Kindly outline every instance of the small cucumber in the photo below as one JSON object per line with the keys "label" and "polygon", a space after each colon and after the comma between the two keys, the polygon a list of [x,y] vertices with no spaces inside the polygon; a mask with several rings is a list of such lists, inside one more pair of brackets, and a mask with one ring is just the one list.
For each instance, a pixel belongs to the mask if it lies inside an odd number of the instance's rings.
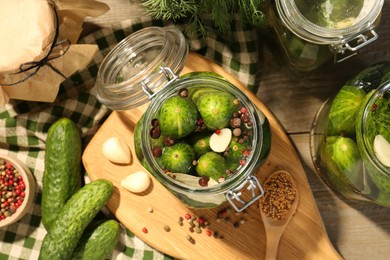
{"label": "small cucumber", "polygon": [[102,179],[98,179],[84,186],[73,195],[67,202],[61,210],[51,226],[50,230],[46,235],[43,240],[40,252],[39,259],[69,259],[76,247],[84,231],[98,213],[111,197],[113,190],[113,185],[111,181]]}
{"label": "small cucumber", "polygon": [[46,142],[45,159],[45,163],[43,179],[42,198],[41,207],[42,205],[42,221],[46,229],[49,230],[51,224],[57,216],[59,212],[69,198],[80,188],[81,176],[81,154],[82,152],[80,130],[74,122],[67,118],[62,118],[58,120],[49,128]]}
{"label": "small cucumber", "polygon": [[110,256],[117,245],[120,231],[120,226],[118,222],[113,219],[96,222],[87,227],[80,240],[74,252],[73,251],[72,259],[94,260],[98,260],[105,259]]}

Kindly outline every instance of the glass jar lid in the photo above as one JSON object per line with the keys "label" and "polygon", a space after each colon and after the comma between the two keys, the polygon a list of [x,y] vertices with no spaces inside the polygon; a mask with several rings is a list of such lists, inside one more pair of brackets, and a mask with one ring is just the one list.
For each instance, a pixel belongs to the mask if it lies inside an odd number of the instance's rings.
{"label": "glass jar lid", "polygon": [[188,46],[184,37],[180,30],[172,27],[158,27],[152,26],[140,30],[128,36],[115,46],[107,55],[104,59],[99,69],[96,82],[97,99],[109,108],[113,110],[127,110],[141,105],[148,102],[150,98],[168,83],[171,79],[164,69],[160,68],[168,67],[172,72],[172,75],[178,75],[183,68],[188,55]]}
{"label": "glass jar lid", "polygon": [[[365,31],[370,30],[374,27],[374,23],[380,14],[383,6],[384,0],[373,1],[371,0],[351,0],[345,1],[323,0],[276,0],[276,7],[284,24],[294,33],[305,40],[319,44],[334,44],[338,43],[346,38],[353,37]],[[371,36],[377,38],[373,35]]]}

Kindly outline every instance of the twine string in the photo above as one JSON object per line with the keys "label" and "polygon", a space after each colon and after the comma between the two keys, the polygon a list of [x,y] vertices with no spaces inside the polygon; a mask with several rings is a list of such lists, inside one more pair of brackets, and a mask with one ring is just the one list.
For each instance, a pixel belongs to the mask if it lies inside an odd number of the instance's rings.
{"label": "twine string", "polygon": [[[62,40],[57,42],[59,34],[58,21],[58,16],[56,8],[53,3],[53,8],[55,16],[55,34],[49,50],[46,56],[41,59],[42,60],[29,62],[24,63],[19,66],[19,71],[8,75],[14,75],[23,73],[31,71],[27,76],[23,78],[18,81],[11,83],[7,83],[5,84],[1,83],[0,86],[9,86],[16,85],[25,81],[34,76],[43,66],[47,66],[66,80],[66,76],[62,73],[50,63],[50,61],[58,58],[64,55],[69,49],[71,44],[68,39]],[[53,56],[53,50],[62,45],[66,46],[57,54]]]}

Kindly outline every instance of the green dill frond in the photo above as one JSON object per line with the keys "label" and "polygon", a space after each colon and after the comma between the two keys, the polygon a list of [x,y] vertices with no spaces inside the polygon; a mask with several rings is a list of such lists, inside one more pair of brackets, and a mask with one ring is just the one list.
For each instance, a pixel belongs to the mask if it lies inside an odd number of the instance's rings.
{"label": "green dill frond", "polygon": [[146,8],[147,14],[148,14],[158,19],[168,20],[170,19],[174,20],[186,17],[190,15],[198,13],[197,1],[185,0],[147,0],[142,2],[142,6]]}
{"label": "green dill frond", "polygon": [[210,2],[209,4],[211,8],[211,15],[213,19],[213,23],[215,27],[219,29],[221,32],[225,32],[229,30],[231,21],[230,13],[231,11],[231,1],[229,0],[213,0],[211,4]]}
{"label": "green dill frond", "polygon": [[185,29],[186,34],[189,36],[195,37],[206,38],[207,36],[207,31],[203,23],[203,19],[196,14],[193,14],[190,18],[189,22]]}
{"label": "green dill frond", "polygon": [[259,26],[264,27],[266,23],[266,18],[264,13],[262,10],[264,2],[264,0],[238,0],[239,5],[239,9],[240,15],[244,23],[251,24]]}
{"label": "green dill frond", "polygon": [[184,18],[188,23],[186,28],[186,32],[194,35],[207,36],[207,31],[205,22],[208,21],[208,17],[211,17],[213,26],[220,32],[227,32],[230,28],[232,20],[232,14],[239,14],[243,23],[248,24],[265,27],[266,23],[266,17],[262,10],[265,0],[142,0],[141,4],[145,9],[147,14],[152,16],[157,19],[178,21]]}

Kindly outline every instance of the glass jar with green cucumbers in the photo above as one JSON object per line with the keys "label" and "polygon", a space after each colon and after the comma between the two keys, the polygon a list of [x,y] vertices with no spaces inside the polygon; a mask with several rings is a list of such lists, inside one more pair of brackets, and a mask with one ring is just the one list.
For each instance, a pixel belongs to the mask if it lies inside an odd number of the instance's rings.
{"label": "glass jar with green cucumbers", "polygon": [[[268,120],[257,106],[238,88],[218,74],[206,71],[189,73],[179,76],[188,56],[188,47],[182,33],[173,27],[147,27],[130,35],[117,45],[105,58],[100,66],[96,84],[98,100],[113,110],[125,111],[148,103],[144,113],[134,128],[134,139],[136,156],[143,166],[174,195],[189,207],[198,208],[213,208],[229,202],[238,211],[242,211],[261,197],[264,192],[256,176],[257,170],[269,155],[271,144],[271,130]],[[247,189],[251,196],[241,196],[241,191]]]}
{"label": "glass jar with green cucumbers", "polygon": [[300,76],[305,75],[331,60],[336,63],[341,62],[356,54],[360,48],[369,44],[378,38],[378,36],[375,30],[379,23],[384,0],[373,1],[369,0],[276,0],[270,2],[267,11],[269,29],[265,34],[269,47],[287,73],[293,76]]}
{"label": "glass jar with green cucumbers", "polygon": [[348,81],[335,96],[326,101],[319,110],[315,118],[311,134],[311,153],[319,176],[334,190],[345,197],[357,200],[367,201],[390,207],[390,60],[370,66]]}

